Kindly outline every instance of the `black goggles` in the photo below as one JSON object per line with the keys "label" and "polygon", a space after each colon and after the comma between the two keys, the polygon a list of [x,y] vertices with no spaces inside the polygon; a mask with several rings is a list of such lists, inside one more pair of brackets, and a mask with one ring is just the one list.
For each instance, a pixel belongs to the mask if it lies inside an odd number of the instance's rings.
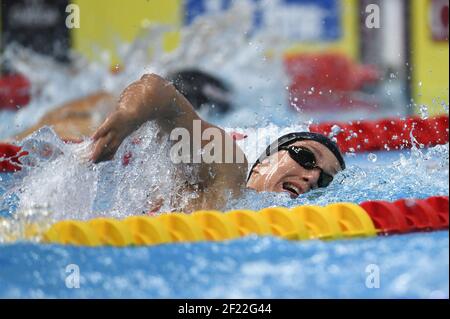
{"label": "black goggles", "polygon": [[319,188],[324,188],[329,186],[333,180],[333,176],[323,171],[324,170],[317,165],[317,160],[315,155],[312,151],[307,148],[300,146],[296,146],[290,145],[292,146],[283,146],[279,147],[279,151],[283,150],[288,151],[289,156],[297,163],[304,168],[308,170],[312,170],[316,169],[320,170],[319,178],[317,184]]}

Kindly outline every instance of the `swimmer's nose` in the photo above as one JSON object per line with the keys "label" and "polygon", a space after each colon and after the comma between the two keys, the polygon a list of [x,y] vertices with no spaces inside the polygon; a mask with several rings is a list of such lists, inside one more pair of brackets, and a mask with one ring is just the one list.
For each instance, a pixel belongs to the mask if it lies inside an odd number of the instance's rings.
{"label": "swimmer's nose", "polygon": [[305,170],[303,177],[302,175],[302,180],[307,184],[309,189],[308,190],[317,188],[318,187],[317,185],[320,173],[315,170]]}

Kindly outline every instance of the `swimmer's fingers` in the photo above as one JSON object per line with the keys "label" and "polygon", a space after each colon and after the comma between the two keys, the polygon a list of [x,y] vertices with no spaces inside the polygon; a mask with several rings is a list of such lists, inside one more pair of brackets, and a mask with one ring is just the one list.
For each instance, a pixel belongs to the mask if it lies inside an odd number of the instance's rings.
{"label": "swimmer's fingers", "polygon": [[92,137],[93,140],[96,141],[100,138],[106,135],[111,129],[111,122],[108,118],[95,132]]}
{"label": "swimmer's fingers", "polygon": [[95,163],[103,161],[110,155],[109,146],[113,138],[113,129],[116,116],[112,115],[99,127],[93,135],[92,138],[94,142],[94,148],[93,152],[91,156],[91,160]]}
{"label": "swimmer's fingers", "polygon": [[91,156],[91,160],[95,163],[97,163],[105,160],[105,159],[110,152],[109,149],[109,145],[112,139],[112,134],[108,134],[108,135],[100,137],[96,142],[94,148],[94,150]]}
{"label": "swimmer's fingers", "polygon": [[95,147],[92,157],[93,163],[98,163],[104,161],[108,161],[112,159],[116,153],[121,143],[111,132],[108,135],[99,139]]}
{"label": "swimmer's fingers", "polygon": [[94,153],[93,151],[92,160],[96,163],[111,159],[115,154],[122,142],[137,126],[134,120],[125,114],[118,111],[108,117],[108,118],[97,130],[92,137],[95,144]]}
{"label": "swimmer's fingers", "polygon": [[115,139],[109,142],[111,143],[106,147],[105,152],[103,155],[103,159],[104,161],[108,161],[113,159],[120,145],[120,143]]}
{"label": "swimmer's fingers", "polygon": [[95,141],[111,132],[116,127],[120,124],[121,120],[120,114],[116,112],[115,112],[107,118],[103,124],[98,128],[92,137],[93,140]]}

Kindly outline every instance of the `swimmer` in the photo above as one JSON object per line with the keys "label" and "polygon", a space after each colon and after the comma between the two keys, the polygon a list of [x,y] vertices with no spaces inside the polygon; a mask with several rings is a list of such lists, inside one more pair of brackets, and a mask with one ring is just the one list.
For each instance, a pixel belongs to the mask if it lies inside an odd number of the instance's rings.
{"label": "swimmer", "polygon": [[[225,205],[227,191],[238,197],[246,187],[261,192],[285,192],[294,198],[314,189],[327,187],[338,172],[345,169],[344,159],[335,143],[323,135],[306,132],[292,133],[281,137],[266,149],[250,170],[250,174],[247,174],[248,164],[243,152],[225,131],[207,122],[200,119],[193,106],[186,98],[172,83],[157,75],[149,74],[127,87],[122,94],[115,109],[93,135],[94,146],[91,158],[94,163],[111,160],[124,139],[135,131],[144,123],[151,120],[155,121],[162,133],[169,135],[175,128],[184,128],[194,136],[194,121],[200,122],[202,131],[213,128],[219,131],[222,136],[222,154],[233,154],[233,162],[227,163],[224,159],[216,163],[198,163],[198,182],[194,187],[199,196],[189,204],[187,212],[200,209],[219,209]],[[192,149],[195,142],[191,141],[191,156],[200,150]],[[200,147],[203,148],[209,141],[202,141]]]}
{"label": "swimmer", "polygon": [[[261,192],[285,192],[294,198],[313,189],[327,187],[333,179],[334,175],[345,168],[344,160],[336,144],[323,135],[306,132],[293,133],[281,137],[268,147],[252,167],[249,174],[247,159],[232,137],[223,130],[199,118],[197,111],[206,105],[215,105],[218,114],[228,112],[232,107],[230,100],[230,89],[219,80],[203,72],[196,70],[184,70],[171,74],[165,79],[156,75],[146,75],[125,89],[118,100],[108,93],[101,92],[70,103],[50,113],[37,125],[19,135],[19,139],[24,137],[45,125],[51,126],[62,139],[69,141],[80,141],[86,136],[93,136],[94,146],[91,159],[96,163],[112,159],[125,138],[138,129],[143,123],[153,120],[159,126],[161,133],[168,135],[176,128],[186,129],[193,138],[194,122],[201,123],[201,133],[212,128],[220,132],[222,140],[222,154],[233,154],[231,163],[221,159],[214,163],[196,163],[198,175],[195,182],[191,181],[185,183],[186,192],[194,192],[198,195],[183,208],[185,212],[201,209],[220,209],[225,206],[228,194],[238,198],[246,187]],[[205,147],[210,141],[201,141],[200,148]],[[191,142],[191,155],[200,150],[194,150]],[[156,205],[149,210],[157,210],[160,205]],[[180,174],[179,179],[186,179],[186,175]]]}

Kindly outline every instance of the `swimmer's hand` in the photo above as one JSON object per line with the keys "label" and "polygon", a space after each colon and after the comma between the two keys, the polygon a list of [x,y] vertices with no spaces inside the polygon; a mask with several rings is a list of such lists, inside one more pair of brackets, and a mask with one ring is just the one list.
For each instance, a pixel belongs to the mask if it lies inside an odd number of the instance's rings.
{"label": "swimmer's hand", "polygon": [[193,120],[200,119],[187,99],[180,93],[176,89],[171,83],[160,77],[154,74],[147,74],[137,81],[128,86],[121,95],[117,110],[110,115],[104,123],[93,135],[94,145],[94,150],[92,154],[92,160],[96,163],[112,159],[117,150],[125,138],[136,130],[145,122],[151,120],[155,120],[163,132],[169,133],[174,127],[183,127],[192,132]]}
{"label": "swimmer's hand", "polygon": [[95,163],[111,160],[114,156],[119,147],[125,138],[132,133],[138,128],[138,123],[132,115],[122,110],[117,110],[109,116],[106,120],[97,130],[92,137],[93,141],[93,152],[90,159]]}

